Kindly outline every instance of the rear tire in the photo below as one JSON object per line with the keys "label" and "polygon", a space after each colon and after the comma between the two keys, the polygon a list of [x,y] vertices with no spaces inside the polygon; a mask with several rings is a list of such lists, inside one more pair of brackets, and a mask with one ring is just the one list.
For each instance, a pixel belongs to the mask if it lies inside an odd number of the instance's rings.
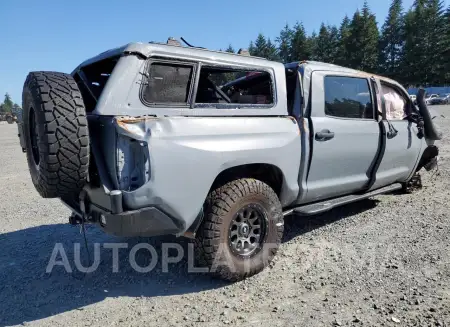
{"label": "rear tire", "polygon": [[205,217],[196,240],[197,250],[201,265],[208,267],[210,272],[215,276],[230,281],[238,281],[261,272],[273,259],[276,254],[283,235],[284,225],[282,210],[280,202],[276,194],[271,187],[261,181],[253,179],[238,179],[218,188],[210,193],[205,204]]}
{"label": "rear tire", "polygon": [[13,124],[14,122],[13,118],[11,117],[7,117],[7,119],[6,119],[8,124]]}
{"label": "rear tire", "polygon": [[27,160],[33,184],[40,195],[45,198],[63,198],[77,195],[85,184],[88,176],[89,156],[89,143],[88,128],[85,108],[81,94],[75,81],[71,75],[53,72],[31,72],[28,76],[24,85],[23,94],[23,130],[25,139]]}

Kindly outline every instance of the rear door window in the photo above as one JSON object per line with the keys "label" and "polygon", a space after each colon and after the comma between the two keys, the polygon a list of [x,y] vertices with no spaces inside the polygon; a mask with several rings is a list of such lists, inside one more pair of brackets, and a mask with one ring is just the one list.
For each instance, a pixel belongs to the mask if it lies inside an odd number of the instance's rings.
{"label": "rear door window", "polygon": [[324,82],[325,92],[325,114],[333,117],[359,119],[374,119],[374,108],[368,81],[366,78],[335,76],[325,76]]}

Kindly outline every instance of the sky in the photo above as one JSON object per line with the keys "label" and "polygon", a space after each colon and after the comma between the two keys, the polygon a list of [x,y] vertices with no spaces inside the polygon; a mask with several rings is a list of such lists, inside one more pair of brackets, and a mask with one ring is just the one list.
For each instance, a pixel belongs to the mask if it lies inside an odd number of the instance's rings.
{"label": "sky", "polygon": [[[131,42],[166,42],[169,35],[176,38],[183,37],[191,44],[213,49],[226,48],[230,43],[236,49],[248,47],[249,42],[257,37],[258,33],[262,33],[274,40],[285,24],[294,25],[297,20],[303,22],[307,32],[318,31],[321,22],[339,25],[345,15],[352,16],[356,9],[361,9],[365,0],[317,0],[313,1],[297,0],[228,0],[224,1],[196,0],[147,1],[91,0],[64,1],[59,0],[0,0],[0,103],[7,91],[12,97],[13,101],[21,105],[22,86],[29,71],[48,70],[69,73],[81,62],[106,50]],[[390,0],[368,0],[370,9],[375,13],[380,27],[387,15]],[[408,9],[414,0],[404,0],[404,7]],[[450,0],[445,0],[448,7]]]}

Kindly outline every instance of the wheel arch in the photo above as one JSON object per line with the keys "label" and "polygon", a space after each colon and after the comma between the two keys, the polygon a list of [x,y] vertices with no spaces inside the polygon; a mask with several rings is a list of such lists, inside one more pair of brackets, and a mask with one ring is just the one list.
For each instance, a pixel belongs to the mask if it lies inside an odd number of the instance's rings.
{"label": "wheel arch", "polygon": [[[263,163],[250,163],[246,164],[241,164],[224,169],[216,176],[209,189],[207,194],[231,181],[243,178],[253,178],[262,181],[272,188],[278,197],[278,198],[282,197],[283,191],[283,187],[285,183],[285,177],[283,171],[277,166],[273,164]],[[187,230],[184,235],[190,238],[195,238],[198,229],[202,223],[204,218],[203,211],[203,206],[201,211],[195,220]]]}
{"label": "wheel arch", "polygon": [[261,181],[269,185],[274,190],[278,197],[281,196],[283,184],[285,179],[285,177],[281,169],[276,165],[265,163],[251,163],[234,166],[224,169],[217,175],[211,186],[208,193],[217,188],[231,181],[242,178],[253,178]]}

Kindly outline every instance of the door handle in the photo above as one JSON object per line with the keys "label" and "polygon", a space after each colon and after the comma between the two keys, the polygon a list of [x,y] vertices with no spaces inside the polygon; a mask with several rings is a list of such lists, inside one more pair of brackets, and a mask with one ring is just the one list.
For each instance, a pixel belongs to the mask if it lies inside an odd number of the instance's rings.
{"label": "door handle", "polygon": [[316,133],[315,135],[315,139],[318,141],[324,141],[329,140],[333,138],[334,138],[335,133],[330,131],[326,129]]}

